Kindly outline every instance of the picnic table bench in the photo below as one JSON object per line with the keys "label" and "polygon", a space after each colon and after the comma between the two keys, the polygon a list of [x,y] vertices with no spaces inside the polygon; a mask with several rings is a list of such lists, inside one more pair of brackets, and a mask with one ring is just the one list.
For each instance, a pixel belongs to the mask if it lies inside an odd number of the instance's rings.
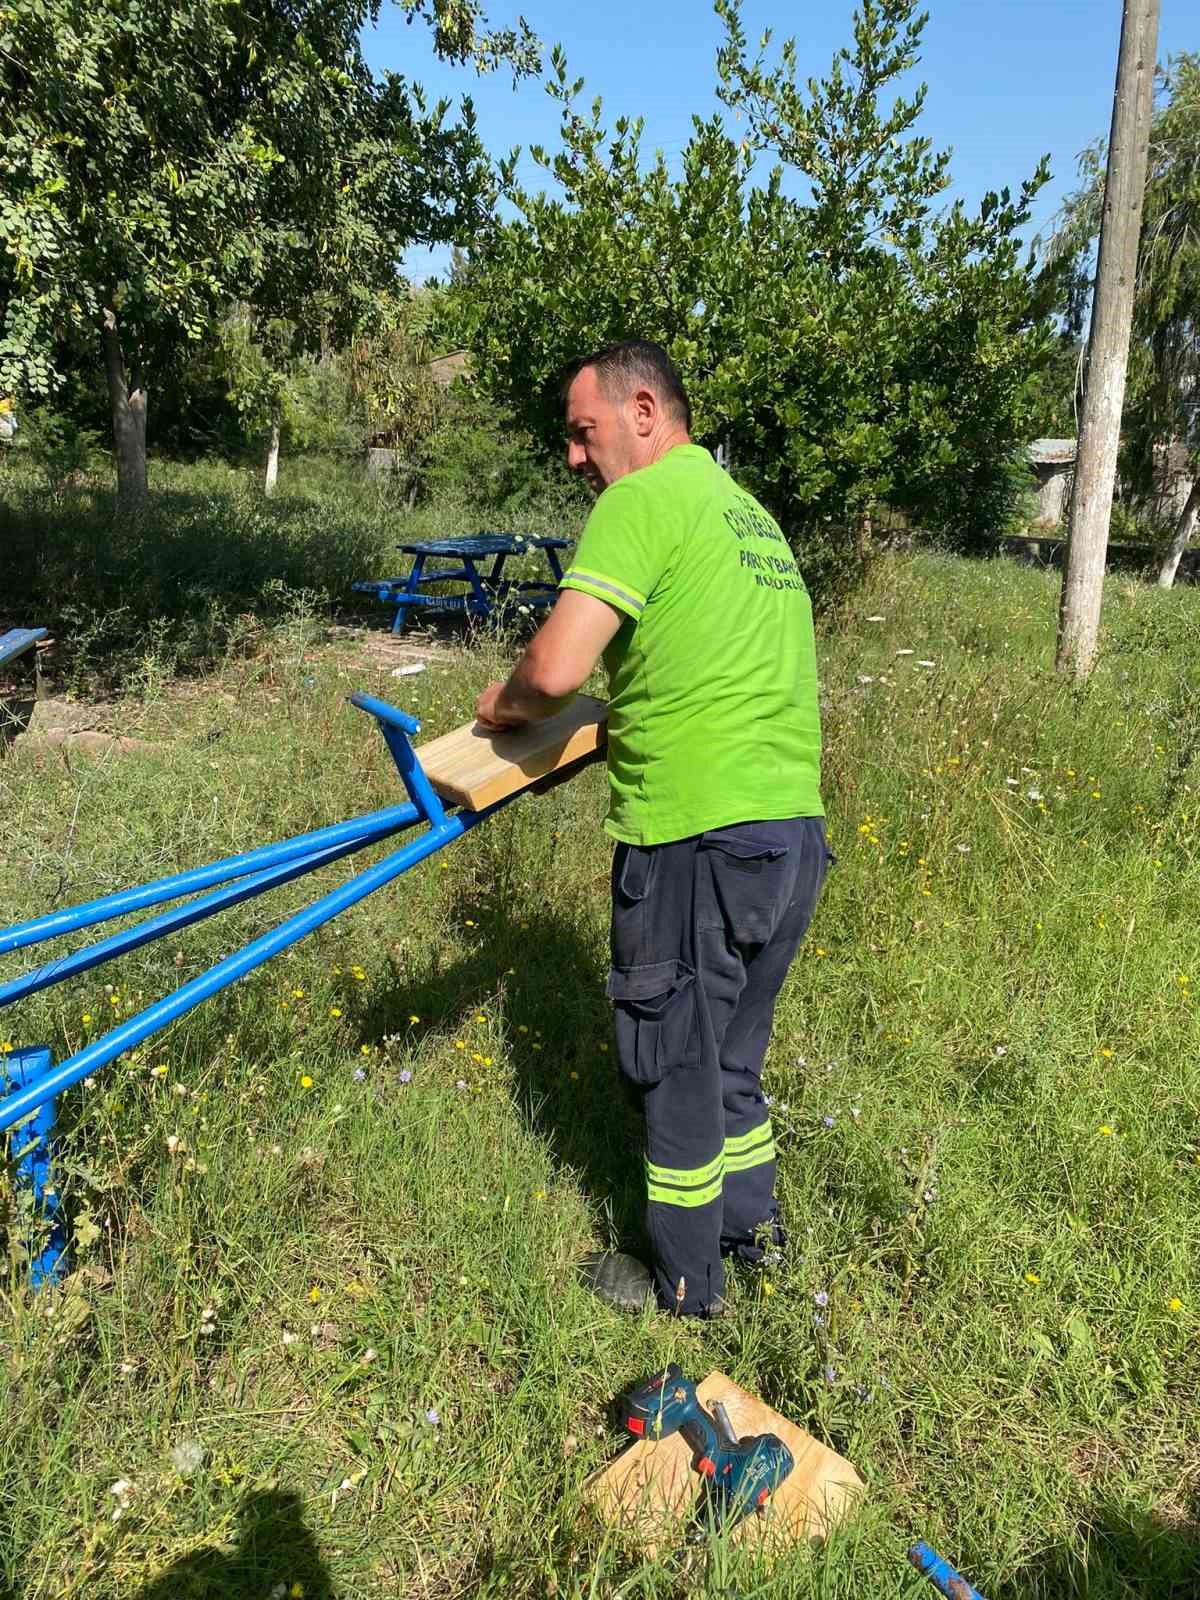
{"label": "picnic table bench", "polygon": [[6,664],[16,659],[48,636],[48,628],[10,629],[0,635],[0,665]]}
{"label": "picnic table bench", "polygon": [[[523,606],[533,610],[551,605],[563,575],[556,551],[569,547],[569,539],[487,533],[478,535],[401,544],[398,550],[414,559],[406,576],[388,579],[354,581],[353,590],[376,595],[379,601],[394,608],[392,633],[401,634],[411,609],[444,614],[459,612],[487,621],[496,613]],[[503,577],[506,559],[532,550],[543,550],[553,580],[516,581]],[[452,582],[466,584],[462,593],[436,594],[420,592],[428,586]],[[431,564],[448,560],[456,564],[449,567]],[[490,570],[482,571],[480,567],[490,559]]]}

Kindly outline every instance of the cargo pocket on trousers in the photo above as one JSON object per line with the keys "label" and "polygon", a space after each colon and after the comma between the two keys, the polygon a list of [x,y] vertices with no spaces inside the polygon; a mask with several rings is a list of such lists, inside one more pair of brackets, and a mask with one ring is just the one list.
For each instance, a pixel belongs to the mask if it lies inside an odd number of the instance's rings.
{"label": "cargo pocket on trousers", "polygon": [[739,947],[762,945],[769,940],[784,908],[791,875],[787,847],[742,836],[732,831],[709,831],[702,839],[700,849],[707,858],[715,897],[729,937]]}
{"label": "cargo pocket on trousers", "polygon": [[606,990],[613,1005],[619,1065],[624,1073],[636,1083],[652,1087],[672,1068],[698,1066],[700,1059],[700,1031],[696,1005],[695,970],[686,963],[676,959],[647,965],[612,968]]}

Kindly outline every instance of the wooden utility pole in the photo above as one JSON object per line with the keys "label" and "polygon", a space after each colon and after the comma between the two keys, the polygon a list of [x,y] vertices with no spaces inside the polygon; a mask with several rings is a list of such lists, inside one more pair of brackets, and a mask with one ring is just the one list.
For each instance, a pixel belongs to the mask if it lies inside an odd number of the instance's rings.
{"label": "wooden utility pole", "polygon": [[1153,100],[1159,9],[1158,0],[1125,0],[1124,5],[1088,348],[1087,371],[1070,513],[1067,558],[1060,603],[1057,666],[1082,681],[1090,674],[1095,658],[1126,375]]}

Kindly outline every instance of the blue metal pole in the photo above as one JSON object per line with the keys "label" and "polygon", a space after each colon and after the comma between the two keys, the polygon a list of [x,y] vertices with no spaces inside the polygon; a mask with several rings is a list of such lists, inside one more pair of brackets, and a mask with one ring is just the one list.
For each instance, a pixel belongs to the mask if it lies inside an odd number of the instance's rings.
{"label": "blue metal pole", "polygon": [[[50,1097],[41,1106],[32,1120],[14,1141],[21,1147],[15,1167],[16,1185],[30,1190],[35,1216],[50,1224],[49,1236],[30,1262],[30,1284],[34,1290],[61,1278],[65,1267],[66,1239],[61,1217],[61,1202],[50,1173],[51,1140],[56,1118],[56,1103]],[[51,1068],[51,1054],[49,1048],[25,1048],[0,1058],[0,1083],[23,1087],[34,1086],[45,1079]]]}
{"label": "blue metal pole", "polygon": [[277,928],[259,938],[84,1048],[52,1071],[35,1086],[22,1089],[0,1101],[0,1131],[7,1130],[38,1107],[211,997],[463,834],[516,797],[510,796],[483,810],[459,812],[346,883],[293,915]]}
{"label": "blue metal pole", "polygon": [[0,986],[0,1006],[11,1003],[117,957],[317,869],[377,842],[379,835],[358,839],[264,870],[217,889],[210,894],[117,933],[82,950],[46,964]]}
{"label": "blue metal pole", "polygon": [[349,697],[350,703],[359,709],[365,710],[383,724],[396,727],[411,737],[420,731],[420,721],[402,710],[374,697],[361,692],[356,692]]}
{"label": "blue metal pole", "polygon": [[352,704],[370,713],[379,721],[381,730],[408,793],[418,808],[434,826],[440,825],[445,815],[441,799],[434,790],[407,736],[419,731],[420,724],[409,715],[368,695],[357,693],[350,697]]}
{"label": "blue metal pole", "polygon": [[933,1583],[948,1600],[984,1600],[978,1591],[926,1543],[919,1541],[910,1548],[908,1555],[909,1562]]}
{"label": "blue metal pole", "polygon": [[388,808],[236,855],[178,874],[41,917],[0,931],[0,955],[45,939],[72,932],[230,880],[288,860],[296,859],[333,845],[359,840],[369,842],[423,819],[412,803]]}

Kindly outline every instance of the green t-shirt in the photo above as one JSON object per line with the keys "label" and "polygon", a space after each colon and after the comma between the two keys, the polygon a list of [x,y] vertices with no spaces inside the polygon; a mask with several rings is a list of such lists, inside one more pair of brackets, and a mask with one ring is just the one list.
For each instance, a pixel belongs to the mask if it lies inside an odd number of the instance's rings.
{"label": "green t-shirt", "polygon": [[737,822],[824,814],[820,796],[820,733],[812,610],[806,587],[777,523],[701,447],[689,444],[675,447],[655,464],[623,477],[604,490],[593,508],[562,586],[603,599],[626,617],[604,656],[610,682],[608,761],[611,796],[606,828],[615,839],[652,846]]}

